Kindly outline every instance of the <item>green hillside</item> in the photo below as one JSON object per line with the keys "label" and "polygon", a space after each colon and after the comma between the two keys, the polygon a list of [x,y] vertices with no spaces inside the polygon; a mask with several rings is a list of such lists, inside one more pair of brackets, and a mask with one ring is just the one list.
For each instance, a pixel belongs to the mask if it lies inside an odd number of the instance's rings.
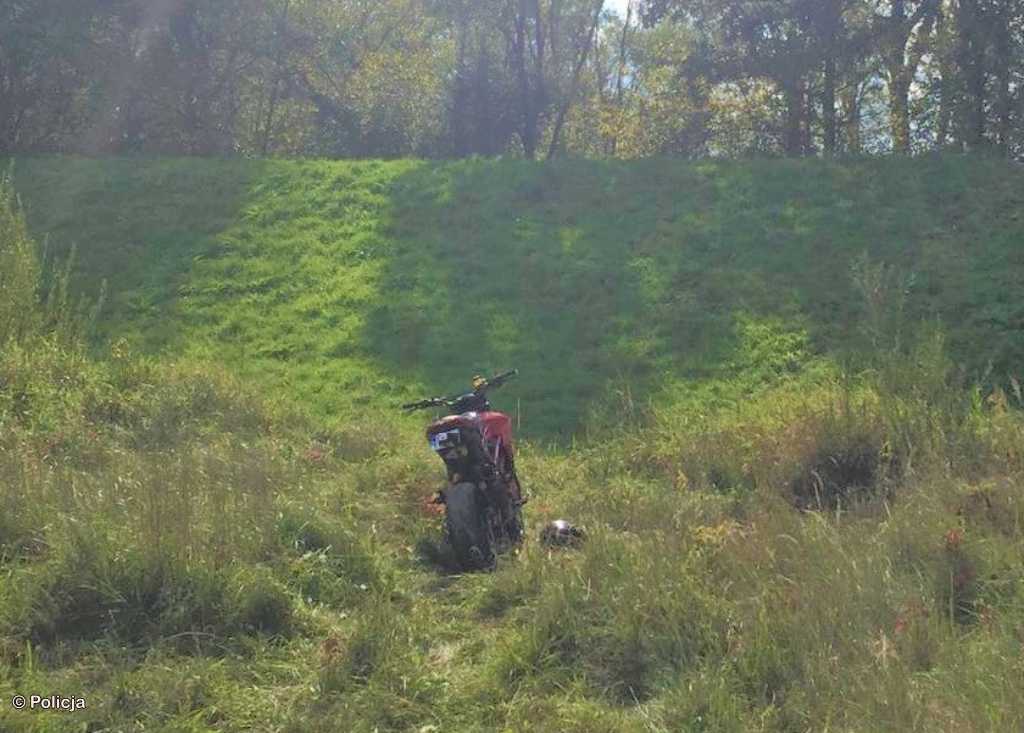
{"label": "green hillside", "polygon": [[507,394],[507,407],[520,406],[524,434],[543,439],[577,433],[589,414],[626,385],[641,405],[651,396],[661,403],[689,394],[697,381],[740,376],[741,391],[849,346],[863,308],[850,271],[857,260],[886,266],[907,287],[906,314],[911,321],[939,318],[951,336],[954,352],[975,375],[991,370],[1001,380],[1024,359],[1024,175],[1010,163],[954,157],[833,163],[814,161],[688,164],[672,161],[535,163],[475,160],[447,163],[29,159],[16,162],[15,178],[34,232],[61,252],[77,242],[83,283],[108,279],[111,297],[101,325],[106,336],[127,337],[140,351],[211,359],[332,419],[462,387],[472,373],[517,366],[523,377]]}
{"label": "green hillside", "polygon": [[[357,163],[19,159],[14,174],[29,226],[0,189],[0,732],[329,733],[698,733],[1010,731],[1024,728],[1024,568],[1024,322],[1024,172],[1003,162],[948,157],[854,162],[632,163],[494,161]],[[441,516],[428,501],[445,479],[421,432],[428,415],[404,416],[392,408],[406,398],[458,389],[473,372],[509,367],[522,374],[494,399],[522,419],[517,468],[529,493],[527,542],[492,573],[456,574],[441,543]],[[560,516],[587,527],[579,549],[549,551],[536,540],[541,524]],[[18,711],[8,703],[19,693],[83,698],[84,711]],[[109,280],[109,298],[95,321],[69,296],[62,271],[87,299]],[[47,243],[48,263],[39,268],[30,232]],[[77,245],[75,268],[58,255]]]}

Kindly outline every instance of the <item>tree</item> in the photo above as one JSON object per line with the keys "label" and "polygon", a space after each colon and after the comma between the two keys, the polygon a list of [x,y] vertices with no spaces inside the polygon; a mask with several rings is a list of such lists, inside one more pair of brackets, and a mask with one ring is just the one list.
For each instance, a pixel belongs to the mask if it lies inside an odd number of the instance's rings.
{"label": "tree", "polygon": [[443,84],[450,71],[450,44],[441,21],[427,12],[427,5],[420,0],[341,0],[334,2],[306,0],[293,7],[294,32],[301,51],[294,56],[288,72],[292,98],[310,104],[314,119],[312,152],[330,155],[377,155],[392,156],[415,153],[425,154],[437,149],[443,117],[437,111],[445,107]]}
{"label": "tree", "polygon": [[910,0],[883,0],[883,13],[876,14],[877,33],[888,85],[890,122],[893,150],[899,153],[909,153],[911,149],[910,89],[925,54],[934,28],[939,8],[939,0],[919,0],[915,3]]}
{"label": "tree", "polygon": [[107,73],[110,61],[106,46],[91,47],[90,29],[103,34],[109,25],[104,9],[118,8],[118,3],[87,0],[70,4],[56,0],[35,0],[24,2],[0,1],[0,155],[23,150],[64,150],[86,126],[87,103],[79,92],[90,88]]}
{"label": "tree", "polygon": [[571,49],[574,57],[568,89],[563,91],[562,97],[555,120],[547,156],[550,160],[559,149],[560,138],[567,114],[577,95],[581,72],[587,61],[595,40],[595,35],[599,26],[605,0],[595,0],[593,10],[588,18],[584,15],[584,20],[579,29],[572,37]]}

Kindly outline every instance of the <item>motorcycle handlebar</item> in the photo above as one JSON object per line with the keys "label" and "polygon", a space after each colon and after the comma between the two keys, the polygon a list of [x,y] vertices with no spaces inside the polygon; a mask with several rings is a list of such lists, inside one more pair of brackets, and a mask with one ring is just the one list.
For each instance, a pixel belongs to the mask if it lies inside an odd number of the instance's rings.
{"label": "motorcycle handlebar", "polygon": [[413,411],[427,408],[443,404],[446,401],[442,398],[431,398],[433,399],[423,400],[418,402],[406,404],[401,406],[401,409],[409,411]]}
{"label": "motorcycle handlebar", "polygon": [[518,374],[518,369],[514,369],[498,375],[489,380],[488,381],[487,386],[493,388],[497,388],[503,385],[504,383]]}
{"label": "motorcycle handlebar", "polygon": [[[457,399],[457,397],[448,398],[437,397],[400,406],[402,410],[413,411],[442,405],[446,405]],[[486,388],[498,388],[510,379],[518,375],[518,369],[514,369],[498,375],[487,381]]]}

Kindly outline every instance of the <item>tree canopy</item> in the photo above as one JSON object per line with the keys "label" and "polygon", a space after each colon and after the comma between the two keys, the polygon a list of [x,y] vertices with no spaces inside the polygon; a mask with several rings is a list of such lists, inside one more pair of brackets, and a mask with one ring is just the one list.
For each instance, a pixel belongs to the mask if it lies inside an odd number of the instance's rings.
{"label": "tree canopy", "polygon": [[911,153],[937,148],[987,149],[1016,158],[1024,155],[1024,0],[631,0],[613,5],[602,0],[157,0],[0,0],[0,155],[47,152],[102,154],[272,155],[341,157],[584,156],[716,156]]}

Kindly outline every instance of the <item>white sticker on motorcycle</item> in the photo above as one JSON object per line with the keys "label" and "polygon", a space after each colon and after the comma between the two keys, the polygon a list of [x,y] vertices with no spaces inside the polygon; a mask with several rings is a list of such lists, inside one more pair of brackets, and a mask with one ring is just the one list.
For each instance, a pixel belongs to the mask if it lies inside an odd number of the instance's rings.
{"label": "white sticker on motorcycle", "polygon": [[458,442],[458,439],[460,434],[458,430],[453,430],[447,432],[439,433],[432,435],[430,441],[431,447],[436,451],[447,447],[452,443]]}

